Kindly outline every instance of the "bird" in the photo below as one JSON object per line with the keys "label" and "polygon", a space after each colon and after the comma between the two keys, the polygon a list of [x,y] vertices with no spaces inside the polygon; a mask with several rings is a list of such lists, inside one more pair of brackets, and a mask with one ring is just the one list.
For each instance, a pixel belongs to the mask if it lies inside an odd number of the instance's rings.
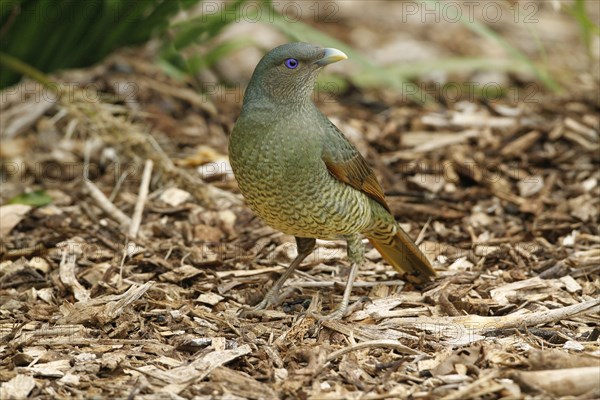
{"label": "bird", "polygon": [[228,149],[231,167],[241,193],[250,209],[272,228],[295,237],[297,248],[297,256],[267,293],[262,301],[247,311],[256,312],[277,304],[284,283],[315,247],[316,239],[335,240],[344,239],[347,244],[347,256],[351,265],[342,300],[334,311],[321,317],[325,319],[342,319],[347,312],[353,284],[360,266],[364,261],[364,246],[361,237],[366,237],[389,264],[399,271],[413,275],[417,281],[425,282],[437,275],[428,259],[396,221],[386,201],[384,192],[373,171],[358,150],[330,120],[318,109],[311,97],[319,73],[325,66],[348,58],[346,54],[336,48],[326,48],[302,42],[293,42],[273,48],[257,64],[245,92],[240,114],[231,132]]}

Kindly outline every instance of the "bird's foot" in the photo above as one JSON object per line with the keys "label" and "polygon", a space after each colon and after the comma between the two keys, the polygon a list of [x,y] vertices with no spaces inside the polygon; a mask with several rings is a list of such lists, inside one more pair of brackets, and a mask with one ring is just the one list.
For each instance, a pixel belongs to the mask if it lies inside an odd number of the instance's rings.
{"label": "bird's foot", "polygon": [[325,315],[323,315],[312,312],[306,314],[310,316],[321,322],[329,320],[340,320],[358,310],[363,308],[367,304],[372,303],[371,299],[366,296],[363,296],[353,303],[349,305],[345,304],[340,304],[337,309],[330,313]]}
{"label": "bird's foot", "polygon": [[289,297],[297,291],[295,288],[289,287],[281,293],[267,293],[267,294],[260,303],[252,307],[245,307],[241,308],[238,312],[238,316],[244,318],[264,315],[267,308],[281,304],[285,299]]}
{"label": "bird's foot", "polygon": [[350,315],[356,311],[361,310],[368,304],[372,304],[374,302],[367,296],[361,296],[358,300],[348,306],[346,311],[346,315]]}

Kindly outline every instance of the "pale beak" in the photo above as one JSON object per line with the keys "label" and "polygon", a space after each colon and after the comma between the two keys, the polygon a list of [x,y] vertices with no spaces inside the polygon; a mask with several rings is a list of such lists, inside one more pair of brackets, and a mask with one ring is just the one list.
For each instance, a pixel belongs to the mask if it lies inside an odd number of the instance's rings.
{"label": "pale beak", "polygon": [[348,59],[348,56],[340,50],[333,48],[324,48],[324,56],[320,59],[314,63],[322,67],[342,60]]}

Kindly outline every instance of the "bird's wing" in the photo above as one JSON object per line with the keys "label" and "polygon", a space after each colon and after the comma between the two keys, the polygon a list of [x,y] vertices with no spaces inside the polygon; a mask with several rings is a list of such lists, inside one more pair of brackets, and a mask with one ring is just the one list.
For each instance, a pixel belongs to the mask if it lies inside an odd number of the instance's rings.
{"label": "bird's wing", "polygon": [[386,202],[384,193],[373,171],[369,166],[364,158],[354,146],[332,122],[328,121],[329,127],[323,146],[322,158],[328,170],[334,177],[343,182],[364,193],[382,205],[386,210],[390,211],[389,207]]}

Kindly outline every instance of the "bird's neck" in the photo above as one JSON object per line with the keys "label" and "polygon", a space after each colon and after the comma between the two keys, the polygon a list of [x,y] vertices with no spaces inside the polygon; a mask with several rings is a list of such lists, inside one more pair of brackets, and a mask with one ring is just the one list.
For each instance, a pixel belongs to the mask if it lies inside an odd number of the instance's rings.
{"label": "bird's neck", "polygon": [[291,101],[283,102],[272,99],[267,99],[263,98],[258,101],[245,101],[242,109],[244,114],[263,115],[271,117],[281,117],[290,118],[294,115],[301,115],[306,116],[311,115],[316,112],[318,112],[317,107],[310,98],[305,101]]}
{"label": "bird's neck", "polygon": [[284,108],[291,111],[305,111],[314,109],[315,107],[311,97],[314,85],[304,85],[297,87],[263,84],[257,84],[251,81],[244,94],[243,109],[273,109]]}

